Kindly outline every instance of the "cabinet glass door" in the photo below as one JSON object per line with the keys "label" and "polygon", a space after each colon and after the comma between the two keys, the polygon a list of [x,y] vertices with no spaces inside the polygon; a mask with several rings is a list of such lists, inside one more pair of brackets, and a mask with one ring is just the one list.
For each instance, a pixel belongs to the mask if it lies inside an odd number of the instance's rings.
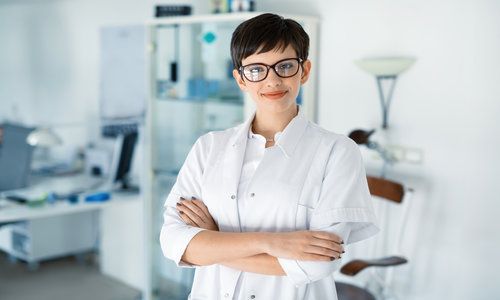
{"label": "cabinet glass door", "polygon": [[198,137],[210,131],[226,129],[241,123],[244,119],[243,96],[232,76],[232,65],[229,48],[232,33],[240,22],[224,22],[154,25],[151,36],[153,47],[151,58],[151,110],[151,158],[153,179],[152,186],[152,258],[152,288],[158,299],[186,299],[191,287],[194,269],[176,267],[174,263],[164,257],[160,249],[159,236],[163,219],[163,204],[190,149]]}

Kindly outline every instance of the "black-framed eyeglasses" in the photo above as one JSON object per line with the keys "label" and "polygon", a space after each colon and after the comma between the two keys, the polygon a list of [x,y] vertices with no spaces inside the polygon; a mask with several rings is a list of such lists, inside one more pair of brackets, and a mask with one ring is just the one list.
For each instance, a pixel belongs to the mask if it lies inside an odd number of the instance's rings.
{"label": "black-framed eyeglasses", "polygon": [[287,78],[295,76],[298,72],[303,61],[303,59],[299,58],[288,58],[281,60],[272,65],[269,65],[261,63],[255,63],[242,66],[239,69],[240,74],[250,82],[258,82],[263,80],[267,78],[269,71],[269,69],[273,69],[278,76],[282,78]]}

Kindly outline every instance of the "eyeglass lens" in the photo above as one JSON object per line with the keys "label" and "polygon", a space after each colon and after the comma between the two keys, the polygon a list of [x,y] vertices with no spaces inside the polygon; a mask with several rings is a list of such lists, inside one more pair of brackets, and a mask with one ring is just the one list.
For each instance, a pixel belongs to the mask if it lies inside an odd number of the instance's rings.
{"label": "eyeglass lens", "polygon": [[[263,80],[267,77],[269,69],[274,66],[268,66],[264,64],[252,64],[250,65],[244,66],[243,71],[244,76],[250,81],[259,81]],[[276,63],[273,68],[277,75],[284,78],[291,77],[297,74],[299,67],[299,61],[294,59],[289,59],[291,60],[286,60]]]}

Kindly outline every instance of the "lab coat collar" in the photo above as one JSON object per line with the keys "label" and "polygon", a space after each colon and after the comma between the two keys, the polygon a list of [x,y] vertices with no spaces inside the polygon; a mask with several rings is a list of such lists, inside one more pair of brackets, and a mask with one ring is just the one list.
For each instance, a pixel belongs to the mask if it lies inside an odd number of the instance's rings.
{"label": "lab coat collar", "polygon": [[[297,145],[305,131],[307,127],[308,121],[306,117],[303,112],[303,108],[298,105],[298,114],[290,122],[285,128],[278,140],[276,144],[283,152],[286,158],[291,157]],[[242,124],[239,127],[231,142],[233,147],[246,146],[246,141],[248,137],[249,130],[256,113],[254,111],[251,116]]]}

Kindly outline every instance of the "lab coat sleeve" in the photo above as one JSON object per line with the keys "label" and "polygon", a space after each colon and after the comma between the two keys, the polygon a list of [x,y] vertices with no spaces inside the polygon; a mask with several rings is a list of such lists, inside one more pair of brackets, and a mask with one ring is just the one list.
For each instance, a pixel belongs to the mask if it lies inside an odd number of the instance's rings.
{"label": "lab coat sleeve", "polygon": [[178,174],[177,179],[166,200],[164,206],[164,221],[160,235],[160,242],[163,253],[166,257],[174,261],[179,267],[193,267],[193,265],[180,261],[189,243],[194,236],[204,229],[187,225],[180,217],[176,209],[176,204],[181,198],[190,199],[194,196],[200,200],[201,190],[201,183],[205,164],[206,164],[209,148],[208,135],[199,138],[190,151],[185,161]]}
{"label": "lab coat sleeve", "polygon": [[[367,238],[375,234],[379,231],[374,213],[361,154],[357,145],[347,137],[343,137],[336,142],[331,153],[326,169],[318,202],[311,215],[309,226],[310,230],[328,231],[336,234],[342,238],[345,244],[353,243]],[[319,280],[328,276],[341,267],[342,259],[329,262],[303,261],[279,259],[281,265],[290,280],[297,286]]]}

